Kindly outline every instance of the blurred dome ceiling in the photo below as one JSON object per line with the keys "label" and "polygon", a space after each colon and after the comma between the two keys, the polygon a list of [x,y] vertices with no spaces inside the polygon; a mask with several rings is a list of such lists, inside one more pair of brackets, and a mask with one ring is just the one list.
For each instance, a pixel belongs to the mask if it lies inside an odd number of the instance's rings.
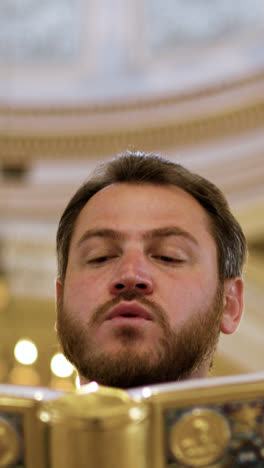
{"label": "blurred dome ceiling", "polygon": [[46,105],[50,103],[96,103],[119,98],[132,99],[153,97],[154,93],[164,95],[177,92],[185,93],[210,86],[219,86],[245,75],[259,72],[264,66],[263,47],[263,30],[264,8],[262,0],[240,0],[239,5],[233,0],[166,0],[162,2],[155,0],[134,1],[130,0],[114,0],[111,5],[105,0],[76,1],[64,0],[47,0],[41,4],[35,0],[2,0],[0,7],[0,45],[1,81],[0,97],[4,103],[41,103]]}

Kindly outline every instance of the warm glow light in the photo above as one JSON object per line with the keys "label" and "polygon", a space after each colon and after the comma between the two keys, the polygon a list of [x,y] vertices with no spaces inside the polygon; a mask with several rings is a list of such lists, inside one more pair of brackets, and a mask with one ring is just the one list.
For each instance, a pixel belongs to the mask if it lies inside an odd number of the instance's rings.
{"label": "warm glow light", "polygon": [[69,377],[72,373],[74,369],[72,365],[67,360],[63,355],[62,353],[56,353],[51,360],[51,362],[50,366],[52,371],[56,376],[61,377]]}
{"label": "warm glow light", "polygon": [[152,393],[150,388],[148,387],[144,387],[142,391],[142,394],[144,398],[146,398],[150,397]]}
{"label": "warm glow light", "polygon": [[15,346],[14,351],[14,353],[16,360],[22,364],[28,365],[33,364],[36,360],[38,356],[38,352],[37,348],[33,342],[29,340],[25,339],[23,340],[19,340]]}
{"label": "warm glow light", "polygon": [[77,389],[80,389],[81,388],[81,384],[79,375],[77,375],[75,381],[75,385]]}
{"label": "warm glow light", "polygon": [[40,385],[40,377],[34,368],[30,367],[24,367],[17,365],[11,371],[8,376],[8,383],[15,385],[26,385],[35,386]]}

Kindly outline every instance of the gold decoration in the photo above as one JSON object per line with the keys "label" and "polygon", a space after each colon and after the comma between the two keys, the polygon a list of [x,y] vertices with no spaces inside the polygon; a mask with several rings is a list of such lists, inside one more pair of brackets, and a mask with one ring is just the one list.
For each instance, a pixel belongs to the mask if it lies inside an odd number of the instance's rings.
{"label": "gold decoration", "polygon": [[238,427],[241,431],[248,429],[254,429],[257,425],[257,418],[260,413],[261,415],[261,411],[262,411],[260,407],[253,407],[248,404],[244,404],[239,410],[235,411],[232,415],[232,419],[234,419]]}
{"label": "gold decoration", "polygon": [[6,467],[15,462],[18,456],[19,446],[18,436],[15,431],[9,423],[3,419],[0,418],[0,468]]}
{"label": "gold decoration", "polygon": [[223,454],[227,448],[231,435],[229,426],[226,420],[222,415],[215,411],[207,409],[195,409],[186,413],[176,422],[171,431],[169,440],[171,449],[176,459],[185,465],[194,467],[198,467],[210,464],[216,462]]}
{"label": "gold decoration", "polygon": [[56,400],[42,404],[39,416],[41,423],[50,427],[50,459],[52,468],[83,468],[90,467],[103,468],[107,467],[130,468],[149,468],[149,458],[148,449],[149,407],[141,403],[134,402],[125,391],[117,389],[100,386],[95,382],[83,387],[76,393],[64,395]]}

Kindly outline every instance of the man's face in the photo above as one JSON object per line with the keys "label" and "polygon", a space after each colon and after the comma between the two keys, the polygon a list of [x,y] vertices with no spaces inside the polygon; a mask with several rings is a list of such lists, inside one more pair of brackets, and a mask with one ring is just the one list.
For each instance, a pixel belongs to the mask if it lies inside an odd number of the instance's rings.
{"label": "man's face", "polygon": [[70,246],[68,264],[64,284],[57,283],[58,305],[58,333],[66,355],[76,366],[83,380],[95,380],[102,384],[123,387],[129,387],[204,375],[208,369],[218,337],[223,306],[222,288],[218,280],[217,255],[216,246],[209,228],[209,221],[205,211],[196,200],[184,191],[174,186],[163,186],[127,184],[113,184],[95,194],[83,208],[77,220]]}

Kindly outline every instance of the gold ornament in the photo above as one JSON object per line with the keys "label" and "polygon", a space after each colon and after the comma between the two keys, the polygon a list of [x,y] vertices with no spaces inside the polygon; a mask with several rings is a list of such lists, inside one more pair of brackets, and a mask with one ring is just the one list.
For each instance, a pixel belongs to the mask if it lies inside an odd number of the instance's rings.
{"label": "gold ornament", "polygon": [[19,449],[19,444],[18,437],[16,432],[8,422],[0,418],[0,468],[6,467],[13,463],[17,460]]}
{"label": "gold ornament", "polygon": [[225,418],[218,412],[208,409],[195,409],[184,414],[172,427],[169,439],[170,447],[177,460],[187,466],[198,467],[210,464],[215,462],[223,455],[227,448],[231,437],[230,428]]}
{"label": "gold ornament", "polygon": [[241,408],[242,409],[237,410],[232,414],[232,418],[235,422],[238,429],[239,429],[240,427],[241,431],[248,429],[248,430],[252,430],[258,425],[257,421],[257,417],[261,414],[261,410],[262,411],[260,407],[253,407],[248,404],[244,404]]}

